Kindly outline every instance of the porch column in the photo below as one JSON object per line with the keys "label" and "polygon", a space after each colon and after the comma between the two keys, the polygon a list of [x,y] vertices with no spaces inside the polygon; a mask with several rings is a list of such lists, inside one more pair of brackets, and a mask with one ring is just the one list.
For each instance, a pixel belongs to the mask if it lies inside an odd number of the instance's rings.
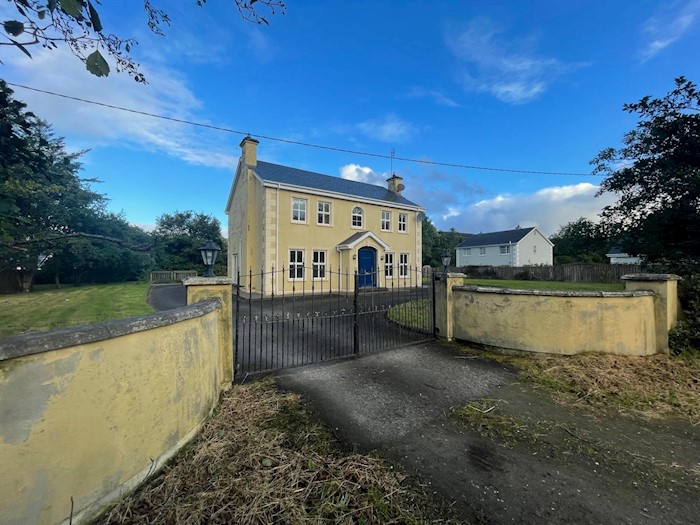
{"label": "porch column", "polygon": [[191,277],[183,280],[187,293],[187,305],[193,304],[208,299],[220,299],[222,306],[218,318],[220,376],[221,380],[220,389],[225,390],[230,389],[234,377],[233,354],[233,302],[232,287],[234,279],[226,277],[215,277],[211,278],[201,277]]}
{"label": "porch column", "polygon": [[[455,286],[462,286],[466,275],[461,273],[436,273],[435,282],[435,317],[437,336],[452,342],[453,336],[454,317],[453,310],[453,293],[452,288]],[[438,272],[434,268],[433,272]]]}

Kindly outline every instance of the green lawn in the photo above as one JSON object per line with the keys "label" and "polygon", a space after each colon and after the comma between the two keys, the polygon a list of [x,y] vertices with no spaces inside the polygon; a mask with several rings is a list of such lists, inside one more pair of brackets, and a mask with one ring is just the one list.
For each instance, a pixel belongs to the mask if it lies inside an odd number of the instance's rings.
{"label": "green lawn", "polygon": [[154,310],[146,303],[149,283],[122,283],[116,284],[86,286],[37,291],[23,294],[0,295],[0,337],[35,331],[45,331],[68,326],[99,322],[150,313]]}
{"label": "green lawn", "polygon": [[536,290],[548,290],[569,291],[573,290],[594,291],[602,291],[611,292],[624,290],[624,285],[620,283],[585,283],[569,282],[547,281],[506,280],[487,279],[464,279],[464,285],[473,285],[513,289]]}
{"label": "green lawn", "polygon": [[431,314],[430,303],[427,299],[421,299],[419,300],[411,301],[394,306],[389,309],[388,315],[389,319],[401,325],[427,333],[432,332],[430,314]]}

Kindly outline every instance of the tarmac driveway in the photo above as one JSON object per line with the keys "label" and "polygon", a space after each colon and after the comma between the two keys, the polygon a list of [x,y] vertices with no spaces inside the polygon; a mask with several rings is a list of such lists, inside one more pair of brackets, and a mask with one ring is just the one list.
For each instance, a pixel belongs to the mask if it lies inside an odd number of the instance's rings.
{"label": "tarmac driveway", "polygon": [[[658,460],[673,443],[670,453],[687,450],[690,458],[698,447],[697,432],[688,425],[673,433],[663,426],[604,414],[594,417],[555,402],[543,391],[518,382],[515,371],[497,362],[459,353],[455,346],[436,343],[407,347],[348,360],[329,362],[280,372],[276,380],[280,389],[299,393],[309,409],[333,430],[337,438],[350,448],[363,452],[378,450],[453,504],[457,515],[471,523],[623,524],[696,523],[698,492],[690,484],[654,474]],[[566,422],[567,432],[558,432],[574,443],[574,448],[520,445],[511,447],[477,434],[450,416],[450,409],[484,397],[503,401],[512,415],[527,417],[536,428],[538,421]],[[605,442],[610,437],[610,452],[598,456],[585,450],[595,444],[582,436]],[[645,441],[654,453],[639,467],[644,450],[636,445]],[[555,443],[560,437],[545,435],[544,440]],[[680,456],[667,461],[681,461]]]}

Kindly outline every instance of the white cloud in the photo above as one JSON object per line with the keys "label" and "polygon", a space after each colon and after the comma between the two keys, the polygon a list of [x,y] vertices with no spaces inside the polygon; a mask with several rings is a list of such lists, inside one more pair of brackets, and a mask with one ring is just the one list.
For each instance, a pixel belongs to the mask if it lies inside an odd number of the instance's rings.
{"label": "white cloud", "polygon": [[556,58],[538,56],[532,50],[534,39],[521,39],[510,41],[505,38],[503,29],[487,18],[476,18],[462,31],[448,36],[447,43],[458,61],[460,68],[460,79],[465,89],[471,91],[486,92],[507,103],[518,104],[529,102],[540,96],[558,77],[584,64],[567,64]]}
{"label": "white cloud", "polygon": [[700,0],[692,0],[681,2],[673,2],[666,4],[644,23],[642,30],[645,40],[643,48],[640,53],[640,58],[642,62],[649,60],[684,36],[700,16]]}
{"label": "white cloud", "polygon": [[418,131],[414,125],[394,114],[389,114],[380,118],[361,122],[355,125],[356,129],[371,138],[387,142],[404,142],[412,138]]}
{"label": "white cloud", "polygon": [[421,87],[414,87],[406,93],[405,97],[411,99],[425,98],[431,100],[437,105],[449,107],[461,107],[461,105],[451,98],[446,95],[441,91],[433,89],[429,89]]}
{"label": "white cloud", "polygon": [[451,218],[458,217],[462,214],[461,213],[457,208],[452,207],[448,207],[447,212],[442,215],[442,217],[443,221],[447,221]]}
{"label": "white cloud", "polygon": [[507,230],[519,225],[523,227],[537,226],[545,235],[550,235],[559,230],[560,226],[583,217],[595,221],[603,206],[614,203],[615,196],[608,194],[595,198],[598,186],[588,183],[580,183],[571,185],[548,187],[529,194],[503,194],[469,205],[456,220],[448,220],[443,228],[455,227],[457,230],[474,233]]}
{"label": "white cloud", "polygon": [[386,181],[389,177],[387,173],[378,173],[368,167],[364,167],[357,164],[348,164],[340,168],[341,178],[355,181],[383,186],[385,185]]}
{"label": "white cloud", "polygon": [[[80,143],[83,147],[112,146],[117,145],[160,152],[192,164],[214,167],[234,168],[236,159],[221,147],[221,135],[184,124],[66,99],[13,87],[17,99],[24,101],[35,114],[53,124],[57,134],[69,137],[72,144]],[[112,71],[108,78],[98,78],[88,73],[83,64],[63,47],[55,50],[35,49],[31,60],[23,55],[12,55],[6,61],[4,76],[8,81],[72,96],[183,120],[203,120],[197,114],[202,110],[202,103],[188,87],[183,77],[171,68],[142,63],[141,68],[149,80],[149,84],[138,84],[126,74],[116,72],[114,64],[110,63]]]}

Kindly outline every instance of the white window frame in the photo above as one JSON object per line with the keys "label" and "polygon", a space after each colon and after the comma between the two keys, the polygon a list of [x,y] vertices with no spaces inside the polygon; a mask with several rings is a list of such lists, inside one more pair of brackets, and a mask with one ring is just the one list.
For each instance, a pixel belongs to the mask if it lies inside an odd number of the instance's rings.
{"label": "white window frame", "polygon": [[[317,281],[324,280],[328,279],[327,264],[327,250],[313,250],[312,255],[312,278]],[[321,255],[323,257],[316,257]]]}
{"label": "white window frame", "polygon": [[399,277],[408,277],[408,273],[410,257],[410,253],[400,253],[399,256]]}
{"label": "white window frame", "polygon": [[[287,277],[290,281],[304,280],[304,275],[305,271],[304,269],[305,249],[289,248],[289,269]],[[298,255],[301,254],[301,260],[298,260]]]}
{"label": "white window frame", "polygon": [[394,277],[394,253],[386,253],[385,256],[384,269],[384,273],[385,277],[392,278]]}
{"label": "white window frame", "polygon": [[484,247],[480,247],[479,250],[480,251],[479,254],[481,256],[485,256],[486,254],[486,248]]}
{"label": "white window frame", "polygon": [[470,256],[471,254],[471,248],[466,248],[466,255]]}
{"label": "white window frame", "polygon": [[499,247],[501,256],[502,255],[509,255],[510,253],[510,245],[500,245]]}
{"label": "white window frame", "polygon": [[[364,225],[364,209],[359,206],[354,206],[351,213],[351,224],[352,228],[362,229]],[[359,213],[356,213],[356,210],[359,210]]]}
{"label": "white window frame", "polygon": [[387,210],[381,210],[380,221],[380,227],[381,231],[391,231],[391,212]]}
{"label": "white window frame", "polygon": [[398,232],[401,233],[408,233],[407,224],[408,226],[408,214],[404,213],[399,213],[398,216]]}
{"label": "white window frame", "polygon": [[331,214],[332,206],[331,202],[325,201],[317,201],[317,224],[324,226],[331,226]]}
{"label": "white window frame", "polygon": [[[303,198],[296,197],[292,197],[291,216],[292,222],[297,223],[307,223],[307,218],[308,200]],[[295,218],[295,214],[297,211],[299,214],[299,218]],[[296,207],[298,203],[300,206]]]}

